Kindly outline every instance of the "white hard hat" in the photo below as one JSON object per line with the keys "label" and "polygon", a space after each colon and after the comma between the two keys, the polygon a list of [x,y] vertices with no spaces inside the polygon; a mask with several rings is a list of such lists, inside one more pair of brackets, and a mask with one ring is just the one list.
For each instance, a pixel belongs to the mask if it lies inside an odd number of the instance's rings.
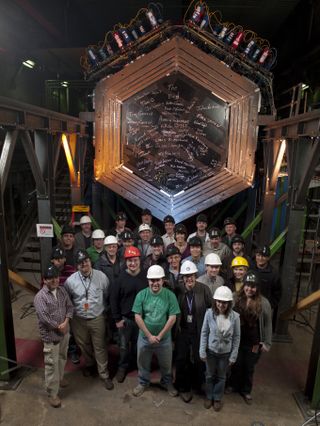
{"label": "white hard hat", "polygon": [[80,220],[80,225],[90,223],[92,223],[92,221],[90,217],[86,215],[85,215],[81,217]]}
{"label": "white hard hat", "polygon": [[221,286],[216,289],[216,290],[213,297],[215,300],[228,301],[232,301],[233,299],[232,291],[226,286]]}
{"label": "white hard hat", "polygon": [[92,239],[103,239],[105,238],[105,234],[104,234],[103,230],[99,229],[95,230],[94,230],[92,234]]}
{"label": "white hard hat", "polygon": [[118,242],[116,237],[112,235],[107,236],[104,240],[104,245],[106,245],[117,244]]}
{"label": "white hard hat", "polygon": [[157,265],[153,265],[149,267],[147,274],[147,279],[156,279],[163,278],[165,277],[165,273],[164,270],[161,266]]}
{"label": "white hard hat", "polygon": [[182,263],[180,274],[182,275],[186,275],[193,274],[198,272],[197,266],[191,261],[189,260],[187,260]]}
{"label": "white hard hat", "polygon": [[138,231],[139,233],[143,231],[151,231],[151,229],[149,225],[147,224],[141,224],[139,227],[139,231]]}
{"label": "white hard hat", "polygon": [[221,259],[220,259],[219,255],[218,255],[214,253],[209,253],[205,258],[205,265],[222,265]]}

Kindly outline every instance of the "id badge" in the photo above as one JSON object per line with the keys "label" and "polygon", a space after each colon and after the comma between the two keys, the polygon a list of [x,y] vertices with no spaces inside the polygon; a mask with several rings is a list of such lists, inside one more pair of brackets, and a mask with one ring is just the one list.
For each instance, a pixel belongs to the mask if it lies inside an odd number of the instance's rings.
{"label": "id badge", "polygon": [[187,323],[192,323],[193,319],[193,315],[187,315]]}
{"label": "id badge", "polygon": [[89,308],[89,303],[87,302],[86,301],[83,305],[84,310],[87,311]]}

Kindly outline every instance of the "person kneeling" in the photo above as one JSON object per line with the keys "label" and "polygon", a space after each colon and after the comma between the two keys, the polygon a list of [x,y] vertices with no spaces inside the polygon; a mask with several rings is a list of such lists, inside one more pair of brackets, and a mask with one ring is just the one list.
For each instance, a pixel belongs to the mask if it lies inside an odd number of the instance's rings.
{"label": "person kneeling", "polygon": [[165,273],[163,268],[158,265],[153,265],[148,270],[147,276],[149,287],[139,292],[136,296],[132,310],[135,314],[135,320],[140,330],[138,339],[137,350],[137,357],[139,384],[133,390],[133,396],[141,396],[150,383],[151,362],[153,353],[157,356],[161,374],[161,379],[160,383],[161,387],[167,390],[170,396],[176,396],[177,392],[172,383],[172,341],[170,331],[176,321],[176,317],[180,312],[179,306],[176,297],[173,292],[163,287]]}
{"label": "person kneeling", "polygon": [[238,351],[240,340],[240,318],[239,314],[232,310],[233,296],[231,290],[225,286],[220,286],[215,292],[213,298],[214,299],[212,309],[207,310],[205,316],[201,332],[199,354],[202,361],[206,362],[206,399],[204,403],[205,408],[209,409],[213,404],[214,411],[220,411],[222,407],[222,398],[224,391],[227,370],[229,366],[234,364],[237,358]]}

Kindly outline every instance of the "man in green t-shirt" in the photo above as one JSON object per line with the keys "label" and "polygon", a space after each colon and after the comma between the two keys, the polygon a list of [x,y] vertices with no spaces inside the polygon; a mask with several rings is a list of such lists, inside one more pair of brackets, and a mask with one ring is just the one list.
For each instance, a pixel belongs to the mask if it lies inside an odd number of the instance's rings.
{"label": "man in green t-shirt", "polygon": [[136,296],[132,310],[135,314],[135,320],[140,330],[137,345],[137,356],[139,383],[133,390],[133,396],[140,396],[149,385],[152,355],[155,354],[157,357],[161,374],[160,386],[167,390],[170,396],[177,396],[177,392],[172,383],[172,347],[171,330],[176,320],[176,315],[180,314],[180,309],[176,297],[173,292],[163,287],[165,273],[163,268],[158,265],[152,265],[148,270],[147,276],[149,287],[139,292]]}

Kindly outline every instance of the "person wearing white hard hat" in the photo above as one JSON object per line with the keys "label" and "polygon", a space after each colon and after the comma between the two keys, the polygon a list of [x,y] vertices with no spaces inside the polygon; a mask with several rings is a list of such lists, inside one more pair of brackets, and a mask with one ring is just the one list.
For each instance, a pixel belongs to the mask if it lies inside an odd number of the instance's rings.
{"label": "person wearing white hard hat", "polygon": [[221,286],[216,289],[213,298],[213,303],[212,308],[207,310],[204,319],[201,332],[199,355],[202,361],[206,362],[206,398],[204,402],[204,407],[208,409],[213,405],[214,411],[220,411],[223,405],[222,399],[224,392],[227,371],[228,367],[234,364],[237,358],[240,341],[240,318],[239,314],[232,310],[233,298],[232,292],[227,286]]}
{"label": "person wearing white hard hat", "polygon": [[77,250],[80,249],[87,249],[91,246],[92,242],[91,240],[92,232],[92,221],[90,217],[90,216],[85,215],[80,218],[80,226],[81,230],[75,234],[75,245]]}
{"label": "person wearing white hard hat", "polygon": [[204,284],[208,286],[213,296],[216,289],[224,284],[224,280],[219,274],[222,263],[220,257],[214,253],[209,253],[205,258],[205,263],[206,273],[197,278],[197,281]]}
{"label": "person wearing white hard hat", "polygon": [[171,329],[176,321],[176,317],[180,312],[179,306],[176,297],[173,292],[168,289],[163,287],[165,274],[164,269],[158,265],[153,265],[148,268],[147,276],[149,287],[139,292],[136,296],[132,310],[135,314],[135,320],[139,328],[139,334],[137,346],[137,357],[139,384],[133,389],[133,396],[140,396],[150,384],[151,363],[153,354],[157,356],[161,374],[160,386],[169,392],[169,396],[176,396],[177,392],[172,383],[172,346]]}
{"label": "person wearing white hard hat", "polygon": [[152,236],[152,232],[151,227],[147,224],[141,224],[138,229],[139,235],[139,240],[137,246],[139,249],[141,253],[143,262],[145,258],[151,254],[152,254],[152,248],[150,243],[151,241]]}
{"label": "person wearing white hard hat", "polygon": [[99,258],[100,254],[103,252],[104,246],[104,242],[105,236],[104,231],[100,229],[97,229],[93,231],[92,236],[92,244],[87,250],[87,254],[88,252],[92,264],[95,264]]}
{"label": "person wearing white hard hat", "polygon": [[94,268],[101,271],[106,274],[109,279],[111,285],[113,284],[116,278],[120,275],[121,269],[125,262],[121,260],[118,254],[118,241],[116,237],[112,235],[108,235],[104,240],[104,251],[100,255],[98,259],[94,265]]}
{"label": "person wearing white hard hat", "polygon": [[212,306],[212,296],[209,287],[201,283],[196,282],[197,266],[192,262],[187,260],[182,264],[180,273],[183,277],[184,284],[184,288],[179,291],[178,296],[178,300],[181,312],[176,325],[176,340],[175,344],[176,356],[175,360],[176,366],[176,378],[175,385],[185,403],[190,402],[193,396],[192,391],[193,389],[200,393],[204,380],[204,366],[199,357],[199,349],[201,329],[206,310]]}

